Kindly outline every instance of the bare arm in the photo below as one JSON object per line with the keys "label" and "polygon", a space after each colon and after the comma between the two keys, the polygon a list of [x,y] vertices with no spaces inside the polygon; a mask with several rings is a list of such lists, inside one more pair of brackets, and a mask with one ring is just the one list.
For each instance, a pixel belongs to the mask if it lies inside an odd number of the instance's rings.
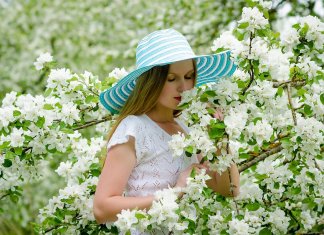
{"label": "bare arm", "polygon": [[134,143],[135,139],[131,137],[127,143],[114,146],[108,151],[106,160],[99,179],[94,198],[93,211],[95,218],[98,223],[104,223],[108,221],[114,221],[117,219],[116,215],[124,209],[147,209],[151,206],[154,196],[138,197],[126,197],[122,196],[124,190],[130,175],[136,163],[136,159]]}
{"label": "bare arm", "polygon": [[[221,174],[220,174],[215,171],[213,171],[207,170],[207,174],[212,178],[210,180],[206,181],[207,186],[212,189],[216,192],[219,193],[224,196],[229,197],[234,197],[238,195],[239,193],[239,174],[238,169],[235,163],[233,163],[226,171]],[[199,154],[198,158],[199,162],[202,158]],[[218,150],[218,154],[220,154],[220,150]]]}
{"label": "bare arm", "polygon": [[[212,178],[206,182],[208,186],[216,192],[219,193],[224,196],[229,197],[237,196],[239,193],[239,173],[236,164],[232,164],[226,171],[221,174],[221,175],[216,172],[212,171],[208,171],[208,173]],[[231,188],[232,185],[232,190]]]}

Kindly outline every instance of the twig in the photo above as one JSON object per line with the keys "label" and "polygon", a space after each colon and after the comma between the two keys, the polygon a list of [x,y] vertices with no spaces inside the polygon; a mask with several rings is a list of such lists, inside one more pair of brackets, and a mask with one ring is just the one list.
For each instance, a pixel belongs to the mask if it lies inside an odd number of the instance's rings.
{"label": "twig", "polygon": [[296,114],[292,101],[291,97],[291,93],[290,88],[291,88],[289,82],[285,88],[285,90],[286,90],[289,103],[292,114],[293,119],[295,127],[297,125],[297,121]]}
{"label": "twig", "polygon": [[280,145],[266,152],[261,154],[250,161],[241,165],[239,168],[239,171],[240,173],[254,165],[259,162],[265,159],[271,155],[272,155],[279,152],[284,148]]}
{"label": "twig", "polygon": [[[246,86],[242,92],[242,95],[246,94],[245,93],[249,88],[254,80],[254,70],[251,60],[249,60],[250,70],[248,72],[250,76],[250,80],[247,86]],[[252,31],[250,34],[249,50],[249,56],[251,53],[252,45],[252,41],[254,37],[253,36]]]}
{"label": "twig", "polygon": [[[227,170],[229,176],[230,186],[230,190],[235,206],[237,213],[238,216],[240,214],[239,211],[238,207],[237,202],[235,199],[234,194],[234,187],[238,187],[232,183],[231,171],[229,167]],[[227,139],[226,150],[227,154],[229,154],[229,144],[228,137],[227,135]]]}
{"label": "twig", "polygon": [[291,211],[292,210],[286,210],[286,212],[292,217],[290,218],[294,218],[292,219],[297,223],[297,227],[295,231],[298,231],[300,228],[300,224],[296,217],[295,217]]}
{"label": "twig", "polygon": [[297,81],[291,81],[279,82],[275,82],[273,83],[273,87],[276,88],[280,87],[280,86],[284,87],[288,86],[286,85],[289,84],[293,87],[305,85],[306,81],[304,80],[299,80]]}
{"label": "twig", "polygon": [[2,196],[1,196],[0,200],[1,200],[6,197],[10,195],[10,193],[8,193],[6,194]]}
{"label": "twig", "polygon": [[91,126],[101,123],[106,121],[111,120],[111,116],[107,116],[105,117],[100,120],[95,121],[91,121],[83,125],[79,126],[75,128],[73,128],[74,131],[77,130],[83,129],[88,127]]}
{"label": "twig", "polygon": [[295,111],[304,107],[305,105],[306,104],[302,104],[301,106],[294,108]]}

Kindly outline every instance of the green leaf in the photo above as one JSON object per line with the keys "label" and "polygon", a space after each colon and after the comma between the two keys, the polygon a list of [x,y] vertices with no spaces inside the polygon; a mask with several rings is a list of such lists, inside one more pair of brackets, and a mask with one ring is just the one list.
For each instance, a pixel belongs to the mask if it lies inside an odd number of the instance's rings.
{"label": "green leaf", "polygon": [[239,30],[240,29],[244,29],[248,27],[249,26],[249,22],[244,22],[238,25]]}
{"label": "green leaf", "polygon": [[82,84],[80,84],[76,86],[73,90],[74,91],[78,91],[83,90],[83,88]]}
{"label": "green leaf", "polygon": [[138,220],[145,218],[146,218],[146,216],[140,213],[136,213],[135,216]]}
{"label": "green leaf", "polygon": [[43,117],[38,117],[38,119],[36,123],[35,124],[37,127],[42,128],[45,122],[45,118]]}
{"label": "green leaf", "polygon": [[324,94],[323,92],[320,96],[320,100],[323,105],[324,105]]}
{"label": "green leaf", "polygon": [[264,229],[260,230],[259,235],[272,235],[272,232],[267,228],[262,228]]}
{"label": "green leaf", "polygon": [[50,104],[44,104],[43,109],[47,110],[51,110],[55,108]]}
{"label": "green leaf", "polygon": [[249,211],[255,211],[259,209],[260,208],[260,204],[255,202],[254,203],[250,203],[245,206]]}
{"label": "green leaf", "polygon": [[216,94],[216,92],[212,90],[208,90],[203,93],[209,96],[212,97],[214,97]]}
{"label": "green leaf", "polygon": [[21,115],[21,112],[18,110],[14,110],[13,112],[13,116],[16,117]]}
{"label": "green leaf", "polygon": [[92,175],[98,177],[100,175],[101,171],[98,169],[94,169],[90,171]]}
{"label": "green leaf", "polygon": [[20,155],[22,154],[22,147],[18,147],[14,148],[14,150],[15,154]]}
{"label": "green leaf", "polygon": [[213,128],[211,129],[210,129],[208,133],[210,138],[215,139],[221,138],[224,134],[225,133],[224,129]]}
{"label": "green leaf", "polygon": [[51,88],[48,89],[47,88],[44,94],[45,97],[47,97],[52,93],[53,89]]}
{"label": "green leaf", "polygon": [[301,187],[296,187],[298,188],[292,188],[291,192],[293,193],[291,194],[298,195],[301,191]]}
{"label": "green leaf", "polygon": [[10,141],[6,141],[4,142],[0,145],[0,149],[4,149],[8,147],[10,145]]}
{"label": "green leaf", "polygon": [[303,27],[302,29],[301,27],[300,34],[302,37],[306,36],[307,33],[309,29],[309,27],[307,23],[305,23]]}
{"label": "green leaf", "polygon": [[292,27],[298,30],[299,28],[300,30],[300,25],[301,24],[297,23],[292,26]]}
{"label": "green leaf", "polygon": [[283,87],[279,86],[281,87],[278,87],[277,92],[276,94],[281,97],[283,93],[284,90]]}
{"label": "green leaf", "polygon": [[258,118],[254,118],[253,120],[254,126],[258,121],[262,121],[262,118],[260,117],[256,117]]}
{"label": "green leaf", "polygon": [[309,105],[305,104],[304,107],[304,113],[309,116],[312,115],[312,111],[313,112],[311,107]]}
{"label": "green leaf", "polygon": [[249,159],[251,156],[249,154],[245,153],[240,153],[239,156],[240,159]]}
{"label": "green leaf", "polygon": [[302,88],[301,88],[297,90],[297,95],[300,96],[304,96],[307,92],[308,91]]}
{"label": "green leaf", "polygon": [[190,177],[193,178],[196,176],[196,172],[195,168],[192,168],[192,170],[190,174]]}
{"label": "green leaf", "polygon": [[20,200],[19,199],[18,195],[14,194],[10,194],[10,199],[12,202],[16,203]]}
{"label": "green leaf", "polygon": [[5,167],[7,167],[7,168],[12,166],[12,161],[9,159],[5,159],[3,164],[1,164]]}
{"label": "green leaf", "polygon": [[246,83],[245,82],[241,80],[237,80],[236,82],[238,86],[238,87],[242,89],[243,88],[245,88],[246,84],[245,86]]}
{"label": "green leaf", "polygon": [[68,134],[73,134],[74,132],[72,129],[66,128],[65,127],[61,129],[62,132]]}
{"label": "green leaf", "polygon": [[5,158],[8,159],[14,159],[15,157],[15,153],[11,151],[7,151],[5,155]]}
{"label": "green leaf", "polygon": [[86,103],[97,102],[98,101],[98,97],[96,96],[90,95],[86,97],[85,101]]}

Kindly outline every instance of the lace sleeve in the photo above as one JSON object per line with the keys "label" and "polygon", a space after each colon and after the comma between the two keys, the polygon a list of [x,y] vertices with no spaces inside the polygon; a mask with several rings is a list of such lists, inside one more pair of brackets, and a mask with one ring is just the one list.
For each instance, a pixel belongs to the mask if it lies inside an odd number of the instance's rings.
{"label": "lace sleeve", "polygon": [[141,145],[139,143],[143,142],[142,141],[141,132],[142,134],[141,127],[141,123],[136,116],[129,116],[124,119],[121,122],[116,129],[108,143],[107,148],[108,150],[112,147],[116,145],[125,143],[129,141],[129,137],[131,136],[135,138],[135,149],[137,161],[141,159],[143,154],[141,149]]}

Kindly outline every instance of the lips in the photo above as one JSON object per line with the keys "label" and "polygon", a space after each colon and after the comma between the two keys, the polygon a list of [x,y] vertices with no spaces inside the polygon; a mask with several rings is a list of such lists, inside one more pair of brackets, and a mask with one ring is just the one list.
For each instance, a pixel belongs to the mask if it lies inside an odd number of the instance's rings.
{"label": "lips", "polygon": [[181,97],[174,97],[176,100],[181,101]]}

